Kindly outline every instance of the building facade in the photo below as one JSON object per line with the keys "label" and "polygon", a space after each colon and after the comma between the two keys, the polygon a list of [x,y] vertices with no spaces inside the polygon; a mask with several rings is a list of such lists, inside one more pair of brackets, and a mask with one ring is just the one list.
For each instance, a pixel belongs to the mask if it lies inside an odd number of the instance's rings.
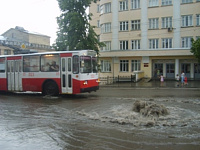
{"label": "building facade", "polygon": [[14,54],[14,50],[11,48],[4,46],[3,47],[3,42],[4,44],[7,39],[5,37],[1,36],[0,37],[0,55],[13,55]]}
{"label": "building facade", "polygon": [[100,41],[105,43],[105,47],[101,48],[100,53],[101,70],[100,77],[113,76],[125,76],[133,74],[136,74],[137,79],[144,78],[156,78],[163,73],[164,78],[174,79],[176,75],[183,71],[189,79],[200,79],[200,65],[197,60],[190,51],[192,38],[195,40],[200,37],[200,0],[100,0],[96,3],[92,3],[90,7],[89,12],[93,14],[90,24],[96,26],[95,31],[99,36]]}
{"label": "building facade", "polygon": [[[46,35],[40,34],[35,32],[31,32],[27,30],[26,30],[22,27],[16,26],[15,28],[11,28],[1,35],[6,38],[6,42],[5,40],[4,45],[17,47],[23,49],[30,50],[34,52],[41,52],[50,51],[54,50],[50,47],[50,37]],[[3,42],[2,40],[1,43]]]}

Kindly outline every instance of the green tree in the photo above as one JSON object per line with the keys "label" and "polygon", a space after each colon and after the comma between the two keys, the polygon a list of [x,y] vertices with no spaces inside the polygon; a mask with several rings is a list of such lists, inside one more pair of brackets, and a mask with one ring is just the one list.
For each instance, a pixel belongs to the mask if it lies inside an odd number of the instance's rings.
{"label": "green tree", "polygon": [[199,63],[200,63],[200,38],[199,38],[195,41],[193,38],[192,41],[191,53],[193,53],[196,58],[197,58]]}
{"label": "green tree", "polygon": [[93,14],[88,14],[86,13],[86,9],[90,6],[91,2],[96,2],[96,0],[57,0],[61,11],[62,12],[60,16],[61,17],[57,17],[57,21],[59,28],[57,35],[56,43],[54,43],[53,47],[57,50],[72,50],[91,49],[96,50],[98,54],[98,48],[104,46],[104,44],[103,43],[98,41],[98,36],[94,31],[94,27],[89,24],[89,20],[91,20],[91,15]]}

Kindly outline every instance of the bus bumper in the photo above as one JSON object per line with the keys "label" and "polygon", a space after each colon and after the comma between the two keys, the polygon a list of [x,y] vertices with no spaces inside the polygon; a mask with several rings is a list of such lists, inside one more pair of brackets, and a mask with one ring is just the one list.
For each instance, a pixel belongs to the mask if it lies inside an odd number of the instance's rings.
{"label": "bus bumper", "polygon": [[82,88],[80,90],[81,93],[89,92],[99,90],[99,86],[93,86],[95,87]]}

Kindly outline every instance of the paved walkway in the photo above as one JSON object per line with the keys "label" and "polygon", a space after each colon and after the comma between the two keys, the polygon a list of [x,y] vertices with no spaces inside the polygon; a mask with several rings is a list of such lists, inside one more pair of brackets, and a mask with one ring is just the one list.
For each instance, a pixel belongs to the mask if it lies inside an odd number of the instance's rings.
{"label": "paved walkway", "polygon": [[179,86],[177,86],[177,82],[172,80],[167,80],[162,83],[158,80],[152,80],[148,82],[149,81],[142,80],[140,81],[135,83],[133,82],[124,82],[116,83],[105,85],[100,85],[100,87],[124,87],[141,88],[199,88],[200,90],[200,80],[194,81],[195,80],[188,81],[188,85],[187,85],[182,86],[180,81],[179,83]]}

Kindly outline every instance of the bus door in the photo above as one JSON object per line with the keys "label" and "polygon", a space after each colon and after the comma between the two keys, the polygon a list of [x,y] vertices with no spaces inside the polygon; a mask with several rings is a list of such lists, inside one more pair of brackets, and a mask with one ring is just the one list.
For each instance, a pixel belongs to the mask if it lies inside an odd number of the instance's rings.
{"label": "bus door", "polygon": [[21,60],[15,60],[14,68],[15,74],[15,91],[22,91],[22,72],[21,74],[22,71]]}
{"label": "bus door", "polygon": [[63,94],[65,93],[70,94],[72,94],[72,57],[62,57],[61,60],[61,87],[62,85],[61,89]]}
{"label": "bus door", "polygon": [[8,60],[7,67],[7,73],[8,89],[10,91],[21,91],[22,89],[22,81],[21,77],[22,79],[21,70],[21,60]]}

